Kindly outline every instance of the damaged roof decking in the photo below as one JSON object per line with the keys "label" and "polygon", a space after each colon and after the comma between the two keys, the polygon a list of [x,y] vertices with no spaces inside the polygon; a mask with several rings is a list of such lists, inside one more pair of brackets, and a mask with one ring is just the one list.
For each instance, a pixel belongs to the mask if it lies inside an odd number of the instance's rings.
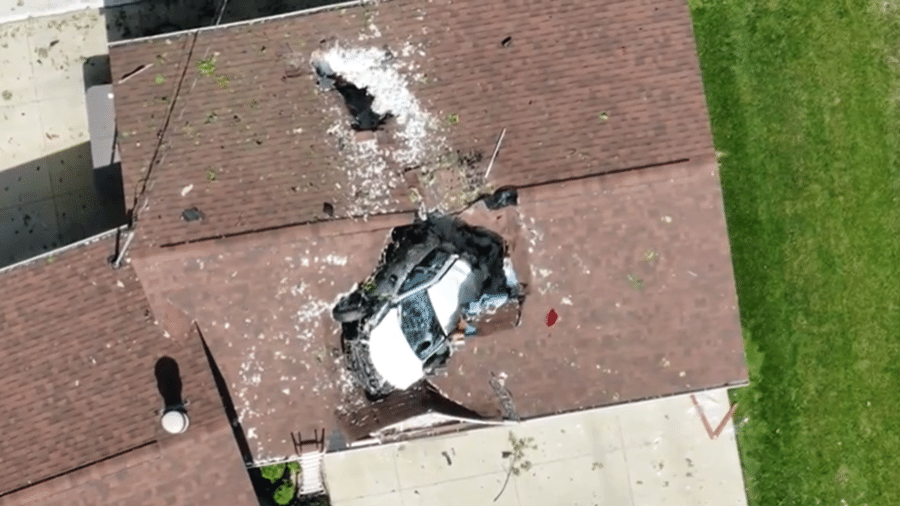
{"label": "damaged roof decking", "polygon": [[[170,437],[161,430],[157,413],[163,406],[155,375],[156,361],[166,355],[177,361],[183,387],[182,398],[190,400],[191,434],[202,433],[212,420],[226,418],[198,337],[191,341],[165,339],[154,321],[135,272],[128,266],[114,271],[106,261],[115,248],[115,236],[111,235],[0,274],[0,293],[5,294],[0,310],[0,392],[0,434],[0,498],[8,492],[153,441]],[[0,504],[17,504],[18,492],[0,500]]]}
{"label": "damaged roof decking", "polygon": [[[501,416],[498,398],[489,385],[490,373],[504,374],[519,416],[530,417],[746,381],[735,293],[714,160],[704,164],[685,164],[521,190],[519,206],[502,210],[515,219],[489,220],[512,245],[512,255],[523,280],[529,284],[520,328],[472,338],[449,360],[447,376],[431,379],[450,399],[489,418]],[[340,326],[331,318],[330,309],[338,297],[372,272],[392,227],[411,222],[411,216],[375,217],[367,223],[332,222],[173,248],[134,263],[151,290],[165,291],[167,299],[197,318],[227,381],[256,460],[286,458],[294,454],[291,431],[310,439],[314,429],[336,429],[335,410],[364,412],[364,403],[344,407],[347,380],[340,361],[329,350],[339,347]],[[543,319],[554,308],[560,320],[549,329]]]}
{"label": "damaged roof decking", "polygon": [[[129,204],[142,172],[147,169],[185,61],[188,68],[152,179],[150,205],[142,215],[141,243],[164,244],[325,218],[322,201],[334,203],[337,216],[346,216],[357,199],[349,192],[346,165],[327,129],[337,123],[349,126],[350,118],[335,92],[317,92],[309,57],[323,39],[333,39],[344,47],[387,47],[414,69],[406,72],[410,90],[441,126],[432,143],[454,150],[482,152],[484,170],[501,129],[507,128],[501,152],[489,176],[494,185],[531,184],[689,158],[712,149],[690,20],[683,0],[602,3],[434,1],[428,3],[396,0],[363,7],[320,12],[201,32],[189,59],[192,34],[117,45],[110,49],[114,81],[147,64],[152,66],[115,85],[118,129]],[[413,208],[403,184],[395,176],[381,175],[396,188],[376,199],[375,212]],[[195,205],[207,215],[203,222],[184,224],[179,217],[182,210]],[[214,76],[201,75],[196,62],[215,56]],[[288,64],[299,65],[301,76],[283,79]],[[500,41],[512,37],[505,48]]]}

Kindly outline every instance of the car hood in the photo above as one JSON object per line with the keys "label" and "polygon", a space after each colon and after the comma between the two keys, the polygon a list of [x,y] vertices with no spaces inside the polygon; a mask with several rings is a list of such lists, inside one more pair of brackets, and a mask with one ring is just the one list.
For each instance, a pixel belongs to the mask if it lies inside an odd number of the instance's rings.
{"label": "car hood", "polygon": [[451,334],[458,324],[462,304],[468,303],[474,291],[472,284],[472,270],[468,263],[461,259],[456,259],[440,280],[426,290],[442,329],[446,335]]}
{"label": "car hood", "polygon": [[399,389],[406,389],[424,377],[423,362],[417,357],[407,341],[401,329],[399,309],[395,307],[388,311],[385,317],[369,332],[369,351],[371,362],[380,376],[391,385]]}

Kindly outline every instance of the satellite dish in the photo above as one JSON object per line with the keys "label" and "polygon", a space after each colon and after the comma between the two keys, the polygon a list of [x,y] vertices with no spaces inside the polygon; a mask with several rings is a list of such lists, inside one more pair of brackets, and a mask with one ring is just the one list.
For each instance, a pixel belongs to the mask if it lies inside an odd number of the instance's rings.
{"label": "satellite dish", "polygon": [[189,418],[183,411],[175,410],[165,412],[161,419],[161,425],[165,431],[171,434],[179,434],[185,432],[189,425]]}

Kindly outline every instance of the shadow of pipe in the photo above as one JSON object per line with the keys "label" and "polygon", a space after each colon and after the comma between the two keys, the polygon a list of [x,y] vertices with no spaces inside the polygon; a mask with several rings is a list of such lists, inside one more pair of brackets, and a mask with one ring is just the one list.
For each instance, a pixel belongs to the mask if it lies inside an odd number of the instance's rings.
{"label": "shadow of pipe", "polygon": [[157,383],[157,387],[163,399],[165,407],[164,411],[183,408],[184,402],[182,395],[182,383],[177,362],[170,357],[164,356],[157,361],[154,370]]}

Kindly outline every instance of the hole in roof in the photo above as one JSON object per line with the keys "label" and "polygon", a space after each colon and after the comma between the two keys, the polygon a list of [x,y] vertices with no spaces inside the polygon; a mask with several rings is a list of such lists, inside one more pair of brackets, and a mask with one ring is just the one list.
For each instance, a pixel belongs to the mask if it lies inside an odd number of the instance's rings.
{"label": "hole in roof", "polygon": [[323,213],[329,216],[329,217],[333,217],[335,213],[334,207],[332,203],[327,202],[323,202]]}
{"label": "hole in roof", "polygon": [[375,99],[365,87],[361,88],[333,71],[328,63],[322,60],[314,59],[312,63],[318,78],[318,84],[324,88],[333,87],[342,97],[345,105],[352,118],[351,127],[358,131],[376,131],[392,116],[390,112],[380,114],[371,109]]}
{"label": "hole in roof", "polygon": [[182,219],[187,222],[199,221],[205,218],[204,213],[196,207],[192,207],[184,210],[181,215]]}
{"label": "hole in roof", "polygon": [[[348,370],[369,398],[378,398],[413,386],[445,365],[462,337],[518,325],[518,307],[511,306],[522,302],[523,292],[510,260],[507,242],[498,234],[485,228],[472,226],[457,218],[432,215],[425,220],[393,229],[390,233],[390,241],[373,273],[332,308],[332,317],[342,324],[342,342]],[[501,306],[513,309],[498,314]],[[404,353],[398,346],[409,347]]]}
{"label": "hole in roof", "polygon": [[510,46],[512,42],[512,37],[510,36],[508,36],[501,41],[501,46],[504,47],[508,47]]}

